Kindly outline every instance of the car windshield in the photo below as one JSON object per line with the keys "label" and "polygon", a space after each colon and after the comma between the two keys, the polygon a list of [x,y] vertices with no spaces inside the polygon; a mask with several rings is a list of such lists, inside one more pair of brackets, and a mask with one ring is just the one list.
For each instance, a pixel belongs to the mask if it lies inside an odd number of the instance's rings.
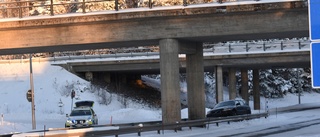
{"label": "car windshield", "polygon": [[227,101],[219,103],[215,106],[215,108],[219,107],[230,106],[234,106],[235,104],[235,102],[233,101]]}
{"label": "car windshield", "polygon": [[91,111],[89,110],[73,110],[70,115],[71,116],[80,116],[87,115],[91,115]]}

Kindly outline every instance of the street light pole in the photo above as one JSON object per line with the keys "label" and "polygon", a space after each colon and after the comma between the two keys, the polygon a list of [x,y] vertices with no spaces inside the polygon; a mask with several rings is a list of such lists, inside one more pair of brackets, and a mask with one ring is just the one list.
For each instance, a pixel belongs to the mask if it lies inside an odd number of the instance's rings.
{"label": "street light pole", "polygon": [[33,78],[32,63],[32,54],[30,54],[30,62],[29,60],[30,64],[30,81],[31,93],[32,99],[31,97],[31,101],[32,117],[32,128],[33,130],[36,129],[35,115],[35,111],[34,98],[34,87]]}

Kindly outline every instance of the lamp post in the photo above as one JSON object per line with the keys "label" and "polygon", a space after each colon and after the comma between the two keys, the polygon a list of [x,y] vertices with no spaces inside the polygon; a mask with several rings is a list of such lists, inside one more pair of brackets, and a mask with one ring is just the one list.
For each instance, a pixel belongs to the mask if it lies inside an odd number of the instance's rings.
{"label": "lamp post", "polygon": [[32,54],[30,54],[30,62],[29,60],[30,64],[30,79],[31,95],[31,101],[32,117],[32,129],[36,129],[35,111],[34,98],[34,87],[33,78],[32,63]]}

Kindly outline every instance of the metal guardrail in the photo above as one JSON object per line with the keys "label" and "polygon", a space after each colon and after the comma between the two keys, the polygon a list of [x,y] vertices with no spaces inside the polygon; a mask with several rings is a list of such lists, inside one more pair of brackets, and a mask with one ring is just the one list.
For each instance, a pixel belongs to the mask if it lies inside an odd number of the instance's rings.
{"label": "metal guardrail", "polygon": [[[189,127],[187,128],[192,129],[192,127],[201,127],[209,129],[210,128],[210,124],[216,124],[216,126],[219,126],[219,123],[228,122],[226,123],[230,124],[230,122],[238,121],[247,120],[264,117],[266,118],[270,115],[266,112],[264,113],[252,114],[248,115],[244,115],[225,117],[208,118],[204,119],[194,120],[189,120],[183,119],[179,122],[174,123],[170,124],[164,124],[160,121],[145,122],[137,123],[113,124],[112,126],[120,126],[120,128],[118,129],[107,130],[95,131],[90,131],[83,133],[75,133],[67,132],[59,134],[60,133],[54,134],[50,134],[50,131],[46,131],[45,137],[58,137],[79,136],[113,136],[117,137],[120,135],[136,133],[140,136],[141,136],[142,132],[156,131],[157,134],[161,134],[161,130],[163,135],[165,130],[174,130],[176,133],[184,127]],[[110,126],[112,125],[102,125],[100,126],[95,126],[97,127]],[[37,131],[40,132],[45,132],[43,131]]]}
{"label": "metal guardrail", "polygon": [[[18,0],[7,2],[5,2],[2,0],[0,2],[0,14],[2,10],[2,12],[6,12],[8,10],[13,10],[13,12],[17,12],[18,16],[16,17],[22,18],[24,12],[28,13],[28,9],[31,9],[41,7],[46,7],[46,9],[50,10],[50,11],[49,15],[54,16],[54,7],[56,6],[60,6],[73,7],[73,9],[68,9],[70,10],[65,12],[68,13],[74,13],[77,11],[73,11],[78,8],[82,9],[82,13],[86,13],[89,8],[88,4],[100,2],[106,2],[110,1],[114,2],[114,6],[112,10],[118,11],[119,9],[119,4],[120,6],[119,0],[83,0],[77,1],[79,0],[71,1],[61,1],[58,3],[52,0],[44,0],[46,1],[40,0]],[[147,4],[144,4],[151,9],[154,5],[154,1],[152,0],[148,0]],[[135,8],[139,7],[139,5],[138,1],[133,1],[133,7]],[[182,0],[183,6],[187,6],[189,4],[186,0]],[[36,6],[32,4],[37,3]],[[100,8],[104,11],[106,9]],[[107,7],[109,6],[104,6]]]}
{"label": "metal guardrail", "polygon": [[0,137],[12,137],[13,133],[9,133],[11,134],[6,134],[0,135]]}
{"label": "metal guardrail", "polygon": [[[9,14],[10,18],[16,18],[14,17],[22,18],[26,16],[38,16],[40,12],[46,11],[43,15],[48,15],[53,16],[60,13],[63,14],[73,13],[77,13],[80,8],[82,13],[109,10],[107,8],[113,6],[111,10],[119,11],[119,5],[125,5],[125,3],[120,4],[118,0],[62,0],[58,1],[50,0],[11,0],[7,2],[3,0],[0,0],[0,19],[2,13],[4,18],[9,18],[7,17]],[[222,12],[228,10],[229,12],[240,11],[253,11],[270,9],[281,8],[288,8],[288,6],[280,5],[274,6],[270,6],[273,4],[266,4],[260,3],[260,5],[255,3],[249,8],[245,6],[245,8],[240,8],[240,5],[235,6],[230,4],[230,8],[226,8],[226,4],[217,9],[217,12]],[[133,5],[127,6],[131,8],[146,7],[151,9],[161,3],[157,0],[148,0],[147,2],[141,1],[143,2],[133,1]],[[186,6],[194,4],[204,4],[209,3],[209,1],[201,3],[191,2],[187,0],[180,0],[173,3],[173,6]],[[303,0],[299,0],[281,1],[278,2],[291,2],[290,8],[300,7],[304,7],[303,4]],[[99,8],[92,10],[89,8],[95,5],[91,3],[98,3],[101,2],[112,2],[114,3],[106,6],[96,6]],[[236,0],[211,0],[210,3],[220,3],[220,4],[228,2],[239,2]],[[38,14],[34,15],[29,14],[29,11],[34,10],[38,10],[36,9],[40,7],[46,7],[40,11],[37,11]],[[56,11],[54,9],[59,6],[62,6],[66,8],[64,12],[60,10]],[[261,0],[247,0],[250,1],[258,2]],[[120,8],[126,8],[125,6]],[[47,10],[50,13],[46,13]],[[296,2],[300,2],[299,4]],[[105,4],[100,4],[103,5]]]}

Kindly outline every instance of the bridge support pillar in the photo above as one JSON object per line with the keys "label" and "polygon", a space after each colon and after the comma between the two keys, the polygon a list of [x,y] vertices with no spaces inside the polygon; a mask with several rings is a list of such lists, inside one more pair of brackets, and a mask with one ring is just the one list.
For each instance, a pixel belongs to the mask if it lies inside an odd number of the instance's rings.
{"label": "bridge support pillar", "polygon": [[85,72],[85,79],[89,81],[92,81],[93,79],[93,73],[91,72]]}
{"label": "bridge support pillar", "polygon": [[204,77],[203,56],[203,50],[202,43],[193,43],[195,44],[192,48],[196,50],[195,54],[186,54],[186,64],[187,82],[187,86],[188,106],[188,116],[189,120],[193,120],[206,118],[205,117],[205,102],[204,81]]}
{"label": "bridge support pillar", "polygon": [[246,101],[247,104],[249,104],[249,100],[248,89],[248,70],[246,69],[241,69],[241,87],[240,91],[241,91],[240,93],[242,98]]}
{"label": "bridge support pillar", "polygon": [[216,84],[216,103],[218,103],[222,101],[223,101],[223,71],[221,66],[216,66],[215,74]]}
{"label": "bridge support pillar", "polygon": [[236,69],[234,68],[229,68],[229,72],[228,75],[229,83],[228,81],[229,85],[229,100],[232,100],[236,98],[236,92],[237,94],[236,89]]}
{"label": "bridge support pillar", "polygon": [[259,82],[259,69],[254,69],[253,72],[253,90],[254,110],[259,110],[260,108],[260,97]]}
{"label": "bridge support pillar", "polygon": [[179,56],[178,58],[179,50],[179,44],[178,40],[172,39],[163,39],[159,41],[160,53],[160,63],[161,85],[161,92],[162,114],[162,120],[164,124],[173,123],[181,121],[181,108],[180,95],[179,74]]}

